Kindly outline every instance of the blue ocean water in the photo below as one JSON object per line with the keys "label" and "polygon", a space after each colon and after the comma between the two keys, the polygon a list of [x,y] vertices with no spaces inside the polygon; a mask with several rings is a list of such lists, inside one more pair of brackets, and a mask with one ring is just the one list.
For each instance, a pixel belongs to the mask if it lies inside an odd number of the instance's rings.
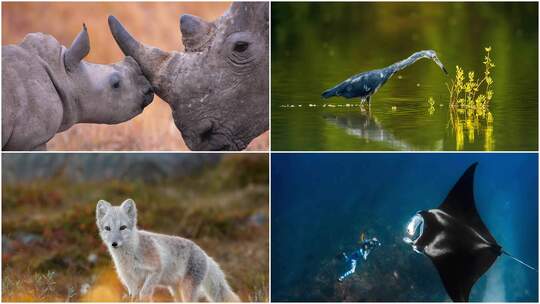
{"label": "blue ocean water", "polygon": [[[477,208],[485,224],[503,249],[538,269],[538,158],[536,154],[506,153],[444,154],[440,153],[424,154],[390,153],[380,154],[287,154],[273,153],[272,158],[272,203],[271,248],[272,260],[271,293],[272,301],[449,301],[438,274],[429,257],[414,252],[402,239],[407,222],[417,211],[436,207],[442,202],[453,185],[471,164],[478,161],[474,187]],[[470,297],[470,301],[538,301],[538,273],[530,270],[503,255],[499,257],[490,269],[474,286]],[[358,264],[356,273],[343,283],[337,283],[337,277],[348,268],[340,253],[355,251],[361,232],[367,237],[376,237],[384,244],[372,252],[367,260]]]}

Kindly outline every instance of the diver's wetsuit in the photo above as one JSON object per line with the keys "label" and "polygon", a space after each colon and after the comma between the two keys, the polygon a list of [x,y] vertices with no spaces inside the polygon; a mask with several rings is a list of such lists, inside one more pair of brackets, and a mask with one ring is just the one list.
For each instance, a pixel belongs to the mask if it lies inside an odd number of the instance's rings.
{"label": "diver's wetsuit", "polygon": [[338,281],[341,282],[349,276],[353,274],[356,269],[357,261],[361,258],[367,261],[367,257],[372,250],[376,247],[381,246],[381,244],[377,238],[372,238],[364,241],[360,246],[360,248],[355,251],[348,256],[346,253],[342,253],[346,261],[350,263],[350,269],[338,278]]}

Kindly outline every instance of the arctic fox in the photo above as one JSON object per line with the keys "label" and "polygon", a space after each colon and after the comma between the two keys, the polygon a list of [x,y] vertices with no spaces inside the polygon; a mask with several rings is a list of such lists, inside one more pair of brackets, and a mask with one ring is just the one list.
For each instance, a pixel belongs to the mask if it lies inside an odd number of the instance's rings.
{"label": "arctic fox", "polygon": [[192,241],[184,238],[154,233],[137,229],[137,212],[135,202],[131,199],[127,199],[119,206],[113,206],[108,202],[101,200],[97,203],[96,213],[98,230],[113,259],[117,273],[122,283],[127,289],[132,300],[151,301],[155,286],[167,287],[175,301],[181,300],[191,302],[199,301],[199,295],[205,295],[211,302],[240,302],[239,298],[232,290],[228,284],[224,274],[217,263]]}

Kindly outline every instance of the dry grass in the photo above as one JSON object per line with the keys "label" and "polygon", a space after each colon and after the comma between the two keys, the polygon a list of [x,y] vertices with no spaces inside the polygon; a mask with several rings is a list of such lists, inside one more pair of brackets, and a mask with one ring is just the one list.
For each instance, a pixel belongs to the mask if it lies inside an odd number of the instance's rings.
{"label": "dry grass", "polygon": [[[70,45],[72,40],[82,28],[82,22],[87,24],[90,36],[91,51],[86,60],[96,63],[107,64],[120,61],[123,57],[108,28],[107,19],[108,15],[116,15],[132,34],[143,42],[169,51],[183,49],[179,27],[179,16],[184,13],[196,15],[208,20],[213,20],[222,15],[228,8],[231,3],[221,2],[210,3],[200,2],[123,2],[61,2],[19,2],[17,3],[2,3],[2,45],[20,43],[26,34],[33,32],[43,32],[53,35],[62,45]],[[160,98],[156,97],[153,102],[142,114],[128,122],[117,125],[77,125],[65,132],[56,135],[48,145],[48,150],[188,150],[173,122],[170,109]],[[248,150],[268,150],[268,131],[257,138],[248,146]]]}

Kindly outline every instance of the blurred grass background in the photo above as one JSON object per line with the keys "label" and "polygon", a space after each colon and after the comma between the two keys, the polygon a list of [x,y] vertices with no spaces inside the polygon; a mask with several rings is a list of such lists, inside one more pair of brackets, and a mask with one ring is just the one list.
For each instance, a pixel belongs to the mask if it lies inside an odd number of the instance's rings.
{"label": "blurred grass background", "polygon": [[[66,301],[114,302],[126,300],[123,296],[125,292],[115,273],[112,260],[100,238],[95,223],[95,206],[100,198],[117,205],[130,196],[135,200],[139,213],[138,228],[192,239],[221,265],[231,285],[243,301],[268,301],[269,234],[268,227],[268,156],[260,154],[55,154],[3,154],[2,243],[2,301],[39,301],[43,302]],[[158,290],[155,298],[159,301],[172,301],[167,291]]]}
{"label": "blurred grass background", "polygon": [[[41,32],[53,35],[62,45],[69,46],[82,27],[83,22],[88,26],[91,45],[91,51],[86,60],[95,63],[108,64],[120,61],[123,57],[108,28],[107,17],[114,14],[136,38],[145,43],[168,51],[184,49],[179,28],[179,18],[181,14],[189,13],[210,21],[219,17],[228,9],[230,3],[222,2],[69,2],[2,2],[2,45],[19,44],[27,33]],[[188,150],[173,122],[169,106],[156,96],[153,103],[140,115],[125,123],[115,125],[79,124],[57,135],[48,143],[48,150]],[[268,150],[268,132],[264,132],[248,146],[247,150]]]}

